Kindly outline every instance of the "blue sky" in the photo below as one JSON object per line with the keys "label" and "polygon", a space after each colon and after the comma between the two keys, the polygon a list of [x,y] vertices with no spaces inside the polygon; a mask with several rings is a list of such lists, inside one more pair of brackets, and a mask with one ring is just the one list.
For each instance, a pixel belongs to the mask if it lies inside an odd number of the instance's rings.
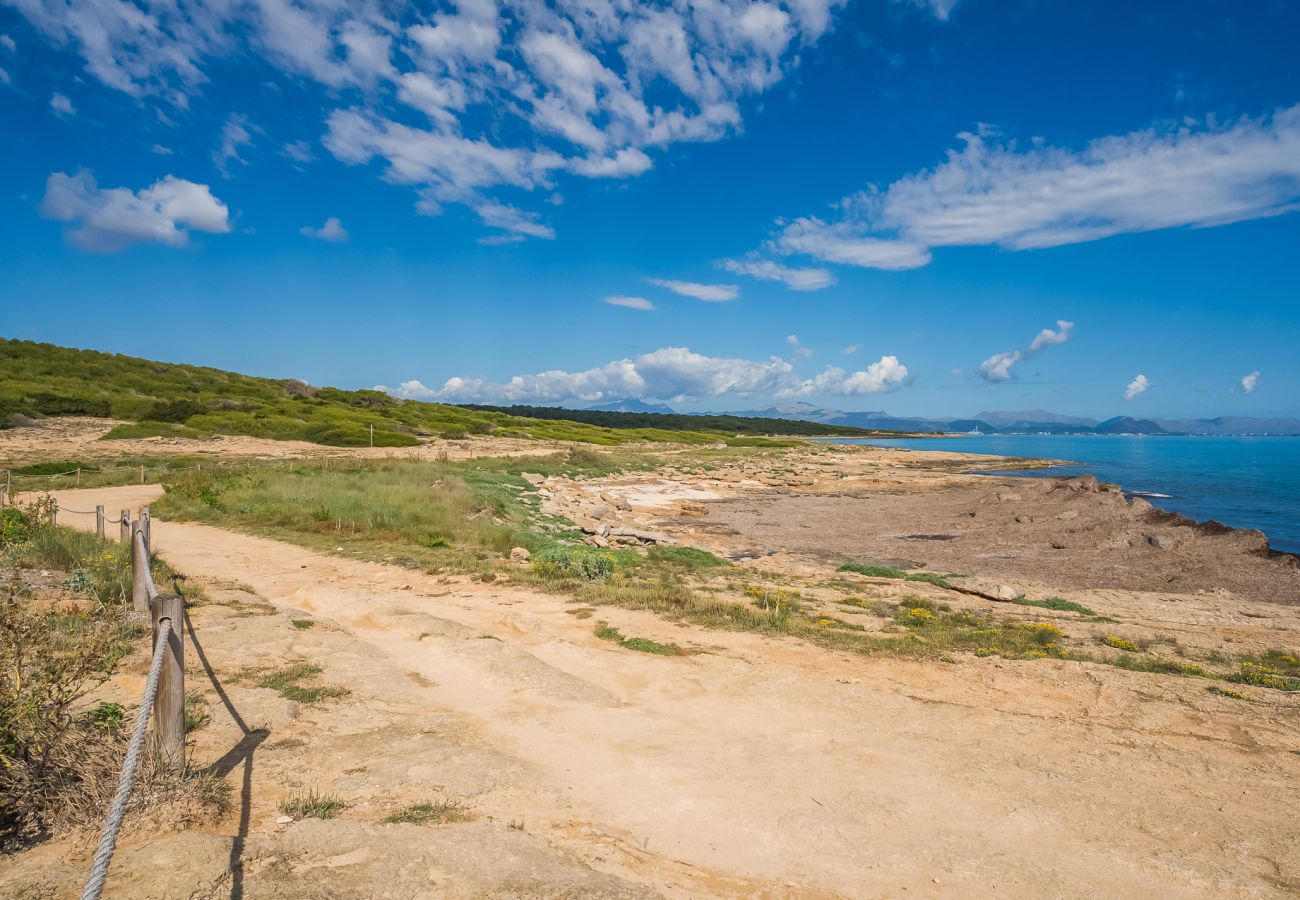
{"label": "blue sky", "polygon": [[417,10],[399,3],[268,0],[140,6],[120,0],[0,0],[0,334],[348,387],[386,385],[405,397],[577,405],[635,396],[690,410],[756,408],[780,401],[933,416],[1030,407],[1090,415],[1300,415],[1300,213],[1300,64],[1291,41],[1300,31],[1300,3],[1149,3],[966,0],[497,4],[484,0]]}

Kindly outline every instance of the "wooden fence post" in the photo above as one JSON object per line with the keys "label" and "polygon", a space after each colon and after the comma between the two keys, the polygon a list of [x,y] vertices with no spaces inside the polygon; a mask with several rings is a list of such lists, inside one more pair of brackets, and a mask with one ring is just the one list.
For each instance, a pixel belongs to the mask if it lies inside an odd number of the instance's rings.
{"label": "wooden fence post", "polygon": [[131,539],[131,530],[130,509],[122,509],[120,515],[120,538],[123,543],[130,543]]}
{"label": "wooden fence post", "polygon": [[141,464],[140,469],[140,484],[145,484],[145,468],[144,464]]}
{"label": "wooden fence post", "polygon": [[53,526],[57,524],[57,520],[58,506],[57,501],[51,501],[50,518],[49,524]]}
{"label": "wooden fence post", "polygon": [[149,506],[142,506],[140,510],[140,517],[141,525],[144,535],[146,549],[152,557],[151,525],[151,514]]}
{"label": "wooden fence post", "polygon": [[96,520],[96,530],[97,538],[102,541],[105,539],[105,530],[106,524],[105,507],[102,505],[97,505],[95,510]]}
{"label": "wooden fence post", "polygon": [[134,610],[138,612],[148,612],[150,608],[149,602],[148,581],[149,554],[147,549],[142,542],[135,540],[135,534],[141,530],[141,523],[139,519],[131,524],[130,548],[132,571],[132,605]]}
{"label": "wooden fence post", "polygon": [[183,615],[183,599],[175,593],[157,596],[150,604],[154,646],[156,650],[159,629],[163,620],[170,620],[171,627],[167,640],[168,648],[164,653],[154,705],[153,718],[156,746],[163,763],[175,771],[182,771],[184,766],[184,712],[185,690],[184,684]]}
{"label": "wooden fence post", "polygon": [[76,473],[76,479],[75,483],[76,487],[80,487],[81,475],[81,468],[77,466]]}

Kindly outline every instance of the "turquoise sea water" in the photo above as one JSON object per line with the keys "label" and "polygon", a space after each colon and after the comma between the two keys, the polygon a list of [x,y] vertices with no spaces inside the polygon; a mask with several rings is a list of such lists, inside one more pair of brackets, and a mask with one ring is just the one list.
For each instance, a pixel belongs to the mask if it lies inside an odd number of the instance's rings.
{"label": "turquoise sea water", "polygon": [[1126,492],[1141,495],[1157,506],[1201,520],[1212,519],[1234,527],[1259,529],[1267,535],[1273,548],[1300,554],[1300,438],[1096,435],[994,435],[946,438],[845,440],[840,442],[1072,461],[1070,465],[1008,473],[1033,477],[1092,474],[1100,480],[1119,484]]}

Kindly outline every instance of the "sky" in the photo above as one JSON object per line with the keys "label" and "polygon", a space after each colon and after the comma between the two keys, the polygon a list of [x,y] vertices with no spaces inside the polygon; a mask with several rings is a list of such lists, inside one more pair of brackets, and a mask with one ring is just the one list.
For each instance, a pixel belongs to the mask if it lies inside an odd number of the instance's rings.
{"label": "sky", "polygon": [[0,0],[0,335],[352,388],[381,386],[399,396],[442,401],[584,406],[633,397],[688,411],[761,409],[778,402],[936,417],[1028,408],[1091,416],[1300,415],[1300,53],[1300,3],[929,0],[442,3],[318,0]]}

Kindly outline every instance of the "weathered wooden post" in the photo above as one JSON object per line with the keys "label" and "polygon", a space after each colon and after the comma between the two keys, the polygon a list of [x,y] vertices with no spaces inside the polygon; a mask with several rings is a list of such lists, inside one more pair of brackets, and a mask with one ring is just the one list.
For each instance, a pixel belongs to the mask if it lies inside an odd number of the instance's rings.
{"label": "weathered wooden post", "polygon": [[51,501],[50,512],[50,519],[49,524],[54,527],[57,523],[58,506],[57,501]]}
{"label": "weathered wooden post", "polygon": [[123,543],[130,543],[131,539],[131,530],[130,509],[123,509],[120,513],[120,538]]}
{"label": "weathered wooden post", "polygon": [[148,588],[149,572],[149,552],[144,542],[136,539],[137,534],[143,537],[140,520],[136,520],[131,527],[131,542],[130,547],[132,571],[132,607],[137,612],[149,612],[149,592]]}
{"label": "weathered wooden post", "polygon": [[151,518],[150,507],[146,506],[142,506],[140,510],[140,517],[141,527],[144,535],[146,551],[152,556],[151,528]]}
{"label": "weathered wooden post", "polygon": [[102,542],[105,538],[106,519],[105,512],[105,507],[102,505],[97,505],[95,510],[96,520],[96,530],[97,538]]}
{"label": "weathered wooden post", "polygon": [[152,620],[153,646],[156,650],[160,627],[164,621],[169,621],[171,626],[167,636],[167,647],[162,660],[157,692],[154,703],[153,718],[156,747],[163,764],[178,773],[184,769],[184,703],[185,699],[183,645],[183,599],[177,594],[158,595],[149,605]]}
{"label": "weathered wooden post", "polygon": [[140,484],[145,484],[145,468],[144,464],[141,464],[140,469]]}
{"label": "weathered wooden post", "polygon": [[81,474],[81,468],[77,466],[76,473],[76,477],[75,486],[80,488]]}

